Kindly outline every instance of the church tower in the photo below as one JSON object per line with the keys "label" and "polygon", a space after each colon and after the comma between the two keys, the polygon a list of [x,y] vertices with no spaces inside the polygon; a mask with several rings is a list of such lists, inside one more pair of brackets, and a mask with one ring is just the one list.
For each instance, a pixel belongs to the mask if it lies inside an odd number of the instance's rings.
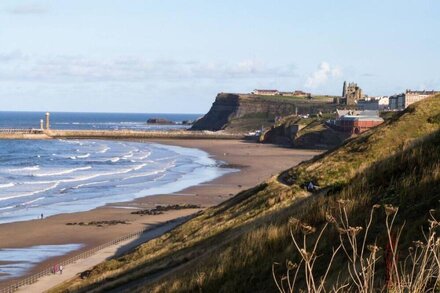
{"label": "church tower", "polygon": [[344,81],[343,86],[342,98],[346,97],[347,89],[347,83],[348,82]]}

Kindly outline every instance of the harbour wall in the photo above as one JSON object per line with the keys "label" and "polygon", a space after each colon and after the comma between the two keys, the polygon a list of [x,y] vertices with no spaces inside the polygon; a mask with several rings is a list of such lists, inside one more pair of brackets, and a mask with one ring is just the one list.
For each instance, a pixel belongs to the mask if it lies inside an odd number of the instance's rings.
{"label": "harbour wall", "polygon": [[31,133],[27,130],[20,131],[16,130],[13,132],[0,132],[0,139],[51,139],[62,138],[97,139],[242,139],[245,137],[240,134],[232,134],[219,132],[199,131],[142,131],[120,130],[46,130],[36,133]]}

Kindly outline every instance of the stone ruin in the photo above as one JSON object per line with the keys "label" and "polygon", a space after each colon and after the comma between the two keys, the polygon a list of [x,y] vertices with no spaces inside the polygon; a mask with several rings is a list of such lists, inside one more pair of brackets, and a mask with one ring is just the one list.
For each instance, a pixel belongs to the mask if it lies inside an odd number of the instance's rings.
{"label": "stone ruin", "polygon": [[356,105],[357,101],[363,98],[364,96],[362,90],[356,83],[352,82],[348,83],[344,80],[342,96],[340,100],[340,104],[349,105]]}

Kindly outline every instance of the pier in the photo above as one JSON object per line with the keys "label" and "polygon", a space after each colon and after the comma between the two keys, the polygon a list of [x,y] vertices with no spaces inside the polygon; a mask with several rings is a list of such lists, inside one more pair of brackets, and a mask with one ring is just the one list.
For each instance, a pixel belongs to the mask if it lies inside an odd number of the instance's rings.
{"label": "pier", "polygon": [[195,131],[183,130],[151,131],[127,130],[129,129],[121,130],[66,130],[50,129],[50,114],[48,111],[45,115],[45,119],[40,119],[40,129],[35,129],[33,128],[29,129],[9,128],[11,129],[0,128],[0,139],[49,139],[56,138],[93,139],[243,139],[244,135],[240,134],[206,131]]}
{"label": "pier", "polygon": [[84,139],[241,139],[245,137],[241,134],[237,134],[205,131],[189,131],[185,130],[171,131],[144,131],[122,130],[64,130],[42,129],[0,129],[0,139],[56,139],[61,138]]}
{"label": "pier", "polygon": [[0,139],[49,139],[50,137],[46,135],[42,129],[20,129],[14,128],[4,129],[0,128]]}

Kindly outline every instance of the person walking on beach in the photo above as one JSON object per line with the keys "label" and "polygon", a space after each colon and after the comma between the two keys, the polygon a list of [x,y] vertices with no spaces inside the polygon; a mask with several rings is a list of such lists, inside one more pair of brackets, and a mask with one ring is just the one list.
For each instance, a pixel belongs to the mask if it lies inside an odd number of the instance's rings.
{"label": "person walking on beach", "polygon": [[60,274],[64,273],[63,272],[63,267],[61,264],[59,267]]}
{"label": "person walking on beach", "polygon": [[41,215],[41,219],[45,218],[44,217],[42,212]]}

